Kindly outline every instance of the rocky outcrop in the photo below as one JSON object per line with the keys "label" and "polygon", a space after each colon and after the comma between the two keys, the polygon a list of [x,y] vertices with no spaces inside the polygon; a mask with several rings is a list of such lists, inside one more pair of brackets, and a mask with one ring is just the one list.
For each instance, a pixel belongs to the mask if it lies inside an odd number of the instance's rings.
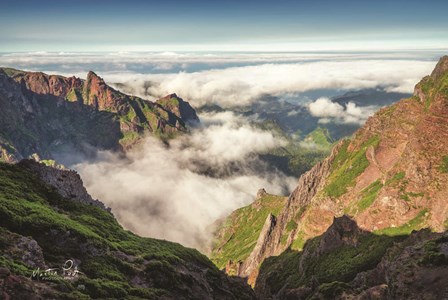
{"label": "rocky outcrop", "polygon": [[272,233],[275,227],[276,223],[276,218],[271,214],[269,214],[263,226],[256,244],[253,250],[249,256],[242,265],[242,267],[237,274],[238,276],[245,277],[249,276],[251,273],[262,261],[266,252],[266,248],[270,243],[272,237]]}
{"label": "rocky outcrop", "polygon": [[54,188],[63,197],[74,201],[78,201],[85,204],[94,205],[110,212],[110,208],[106,207],[101,201],[92,198],[83,185],[83,182],[79,174],[75,170],[61,169],[47,166],[41,163],[28,159],[26,159],[19,162],[18,165],[23,168],[27,169],[45,183]]}
{"label": "rocky outcrop", "polygon": [[177,94],[173,93],[162,98],[156,101],[156,103],[169,110],[173,113],[179,118],[190,124],[194,125],[194,124],[199,122],[199,118],[196,113],[196,111],[192,108],[190,104],[182,99]]}
{"label": "rocky outcrop", "polygon": [[319,242],[319,244],[315,251],[319,255],[331,252],[331,251],[344,245],[355,247],[357,246],[359,237],[363,232],[357,225],[355,221],[348,217],[345,215],[339,218],[335,218],[332,224],[322,236]]}
{"label": "rocky outcrop", "polygon": [[439,80],[448,73],[448,56],[446,55],[442,57],[441,57],[439,61],[434,69],[431,74],[431,78],[435,81],[437,81]]}

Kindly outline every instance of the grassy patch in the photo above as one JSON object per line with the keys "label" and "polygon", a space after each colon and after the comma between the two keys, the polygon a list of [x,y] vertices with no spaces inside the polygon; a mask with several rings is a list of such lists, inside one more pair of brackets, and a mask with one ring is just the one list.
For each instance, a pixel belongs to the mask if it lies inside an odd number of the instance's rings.
{"label": "grassy patch", "polygon": [[376,198],[380,190],[383,186],[379,180],[377,180],[371,184],[366,188],[362,191],[362,196],[363,196],[359,202],[358,203],[358,212],[361,212],[365,210],[372,205]]}
{"label": "grassy patch", "polygon": [[397,173],[386,181],[385,185],[388,186],[393,186],[395,185],[402,180],[405,176],[405,172],[401,172]]}
{"label": "grassy patch", "polygon": [[380,140],[379,136],[373,136],[361,146],[359,150],[351,152],[347,149],[350,142],[349,140],[344,141],[336,156],[332,166],[332,170],[328,180],[329,183],[325,186],[324,190],[327,195],[333,198],[339,197],[347,192],[347,188],[353,185],[357,177],[368,167],[369,163],[366,157],[366,152],[369,146],[374,146],[373,147],[377,146]]}
{"label": "grassy patch", "polygon": [[428,209],[422,209],[416,216],[407,223],[402,225],[398,227],[392,227],[379,230],[375,231],[376,234],[381,234],[390,236],[394,236],[410,234],[413,230],[417,230],[423,228],[425,224],[425,221],[427,218],[426,214],[428,213]]}
{"label": "grassy patch", "polygon": [[448,155],[446,155],[442,157],[441,162],[438,169],[439,169],[440,172],[444,173],[448,173]]}

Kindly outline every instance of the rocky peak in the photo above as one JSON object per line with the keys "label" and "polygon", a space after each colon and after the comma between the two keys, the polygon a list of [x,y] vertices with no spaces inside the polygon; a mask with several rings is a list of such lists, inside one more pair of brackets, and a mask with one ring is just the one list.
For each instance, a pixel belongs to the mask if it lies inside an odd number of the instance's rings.
{"label": "rocky peak", "polygon": [[360,229],[355,221],[349,217],[345,215],[340,217],[334,217],[332,224],[323,235],[320,241],[317,251],[320,254],[327,253],[334,249],[343,245],[357,246],[358,236],[364,232]]}
{"label": "rocky peak", "polygon": [[114,112],[119,112],[123,109],[121,106],[126,97],[125,95],[120,93],[107,85],[104,80],[92,71],[88,72],[86,81],[83,88],[83,93],[85,96],[84,103],[93,107],[99,110],[106,110]]}
{"label": "rocky peak", "polygon": [[265,189],[263,188],[262,188],[258,190],[256,195],[256,199],[259,199],[267,195],[267,193]]}
{"label": "rocky peak", "polygon": [[166,108],[167,108],[179,118],[183,120],[188,123],[195,123],[200,121],[195,111],[188,102],[183,100],[182,98],[178,97],[176,93],[172,93],[156,101],[156,103]]}
{"label": "rocky peak", "polygon": [[41,180],[50,186],[56,189],[60,195],[67,199],[81,202],[86,204],[95,205],[105,210],[110,211],[101,201],[93,199],[83,185],[83,181],[77,172],[72,170],[66,170],[47,166],[42,163],[29,159],[25,159],[19,162],[19,166],[31,171],[34,174]]}
{"label": "rocky peak", "polygon": [[86,80],[88,83],[92,82],[92,81],[100,83],[104,83],[104,80],[94,72],[93,71],[89,71],[87,75]]}
{"label": "rocky peak", "polygon": [[431,74],[431,78],[435,81],[439,80],[441,77],[447,73],[448,73],[448,57],[446,54],[445,56],[441,57],[439,61],[434,69]]}

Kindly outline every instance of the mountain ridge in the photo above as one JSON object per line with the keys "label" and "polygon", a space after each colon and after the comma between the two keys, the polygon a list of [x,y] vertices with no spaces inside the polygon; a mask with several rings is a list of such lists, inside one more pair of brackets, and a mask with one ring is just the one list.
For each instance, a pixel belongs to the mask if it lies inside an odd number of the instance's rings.
{"label": "mountain ridge", "polygon": [[57,75],[50,75],[40,72],[28,72],[7,68],[0,68],[0,107],[2,111],[3,122],[0,122],[0,128],[2,133],[0,137],[1,159],[5,161],[16,161],[30,156],[35,153],[44,159],[53,158],[52,152],[57,152],[59,148],[74,148],[82,152],[88,152],[89,147],[101,149],[126,151],[134,145],[146,134],[151,134],[164,139],[168,139],[178,134],[188,131],[187,123],[200,122],[193,108],[174,93],[155,102],[124,94],[107,85],[104,80],[93,72],[89,72],[86,80],[74,77],[65,77]]}

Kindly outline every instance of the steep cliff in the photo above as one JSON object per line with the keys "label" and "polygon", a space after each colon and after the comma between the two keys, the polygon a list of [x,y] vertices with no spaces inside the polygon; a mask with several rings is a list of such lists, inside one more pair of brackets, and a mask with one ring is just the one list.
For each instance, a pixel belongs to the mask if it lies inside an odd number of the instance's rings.
{"label": "steep cliff", "polygon": [[51,158],[53,153],[80,151],[84,153],[89,151],[92,147],[102,149],[125,150],[133,146],[146,132],[165,139],[186,131],[188,122],[197,122],[198,118],[193,108],[185,101],[173,94],[154,102],[147,101],[140,98],[124,94],[112,88],[93,72],[89,72],[85,81],[78,78],[49,75],[39,72],[28,72],[4,68],[0,70],[0,161],[16,161],[36,153],[44,159]]}
{"label": "steep cliff", "polygon": [[267,257],[280,254],[287,249],[298,250],[303,249],[305,242],[325,232],[332,223],[334,218],[345,214],[351,217],[362,230],[380,234],[395,235],[408,234],[413,230],[427,227],[439,232],[446,230],[448,224],[448,56],[441,58],[431,75],[424,78],[416,85],[414,96],[382,109],[367,120],[366,124],[349,139],[341,141],[333,150],[330,156],[300,177],[297,188],[292,192],[269,234],[269,240],[262,233],[259,238],[265,241],[263,247],[254,248],[250,256],[259,259],[243,262],[244,276],[249,276],[249,282],[254,285],[260,262]]}

